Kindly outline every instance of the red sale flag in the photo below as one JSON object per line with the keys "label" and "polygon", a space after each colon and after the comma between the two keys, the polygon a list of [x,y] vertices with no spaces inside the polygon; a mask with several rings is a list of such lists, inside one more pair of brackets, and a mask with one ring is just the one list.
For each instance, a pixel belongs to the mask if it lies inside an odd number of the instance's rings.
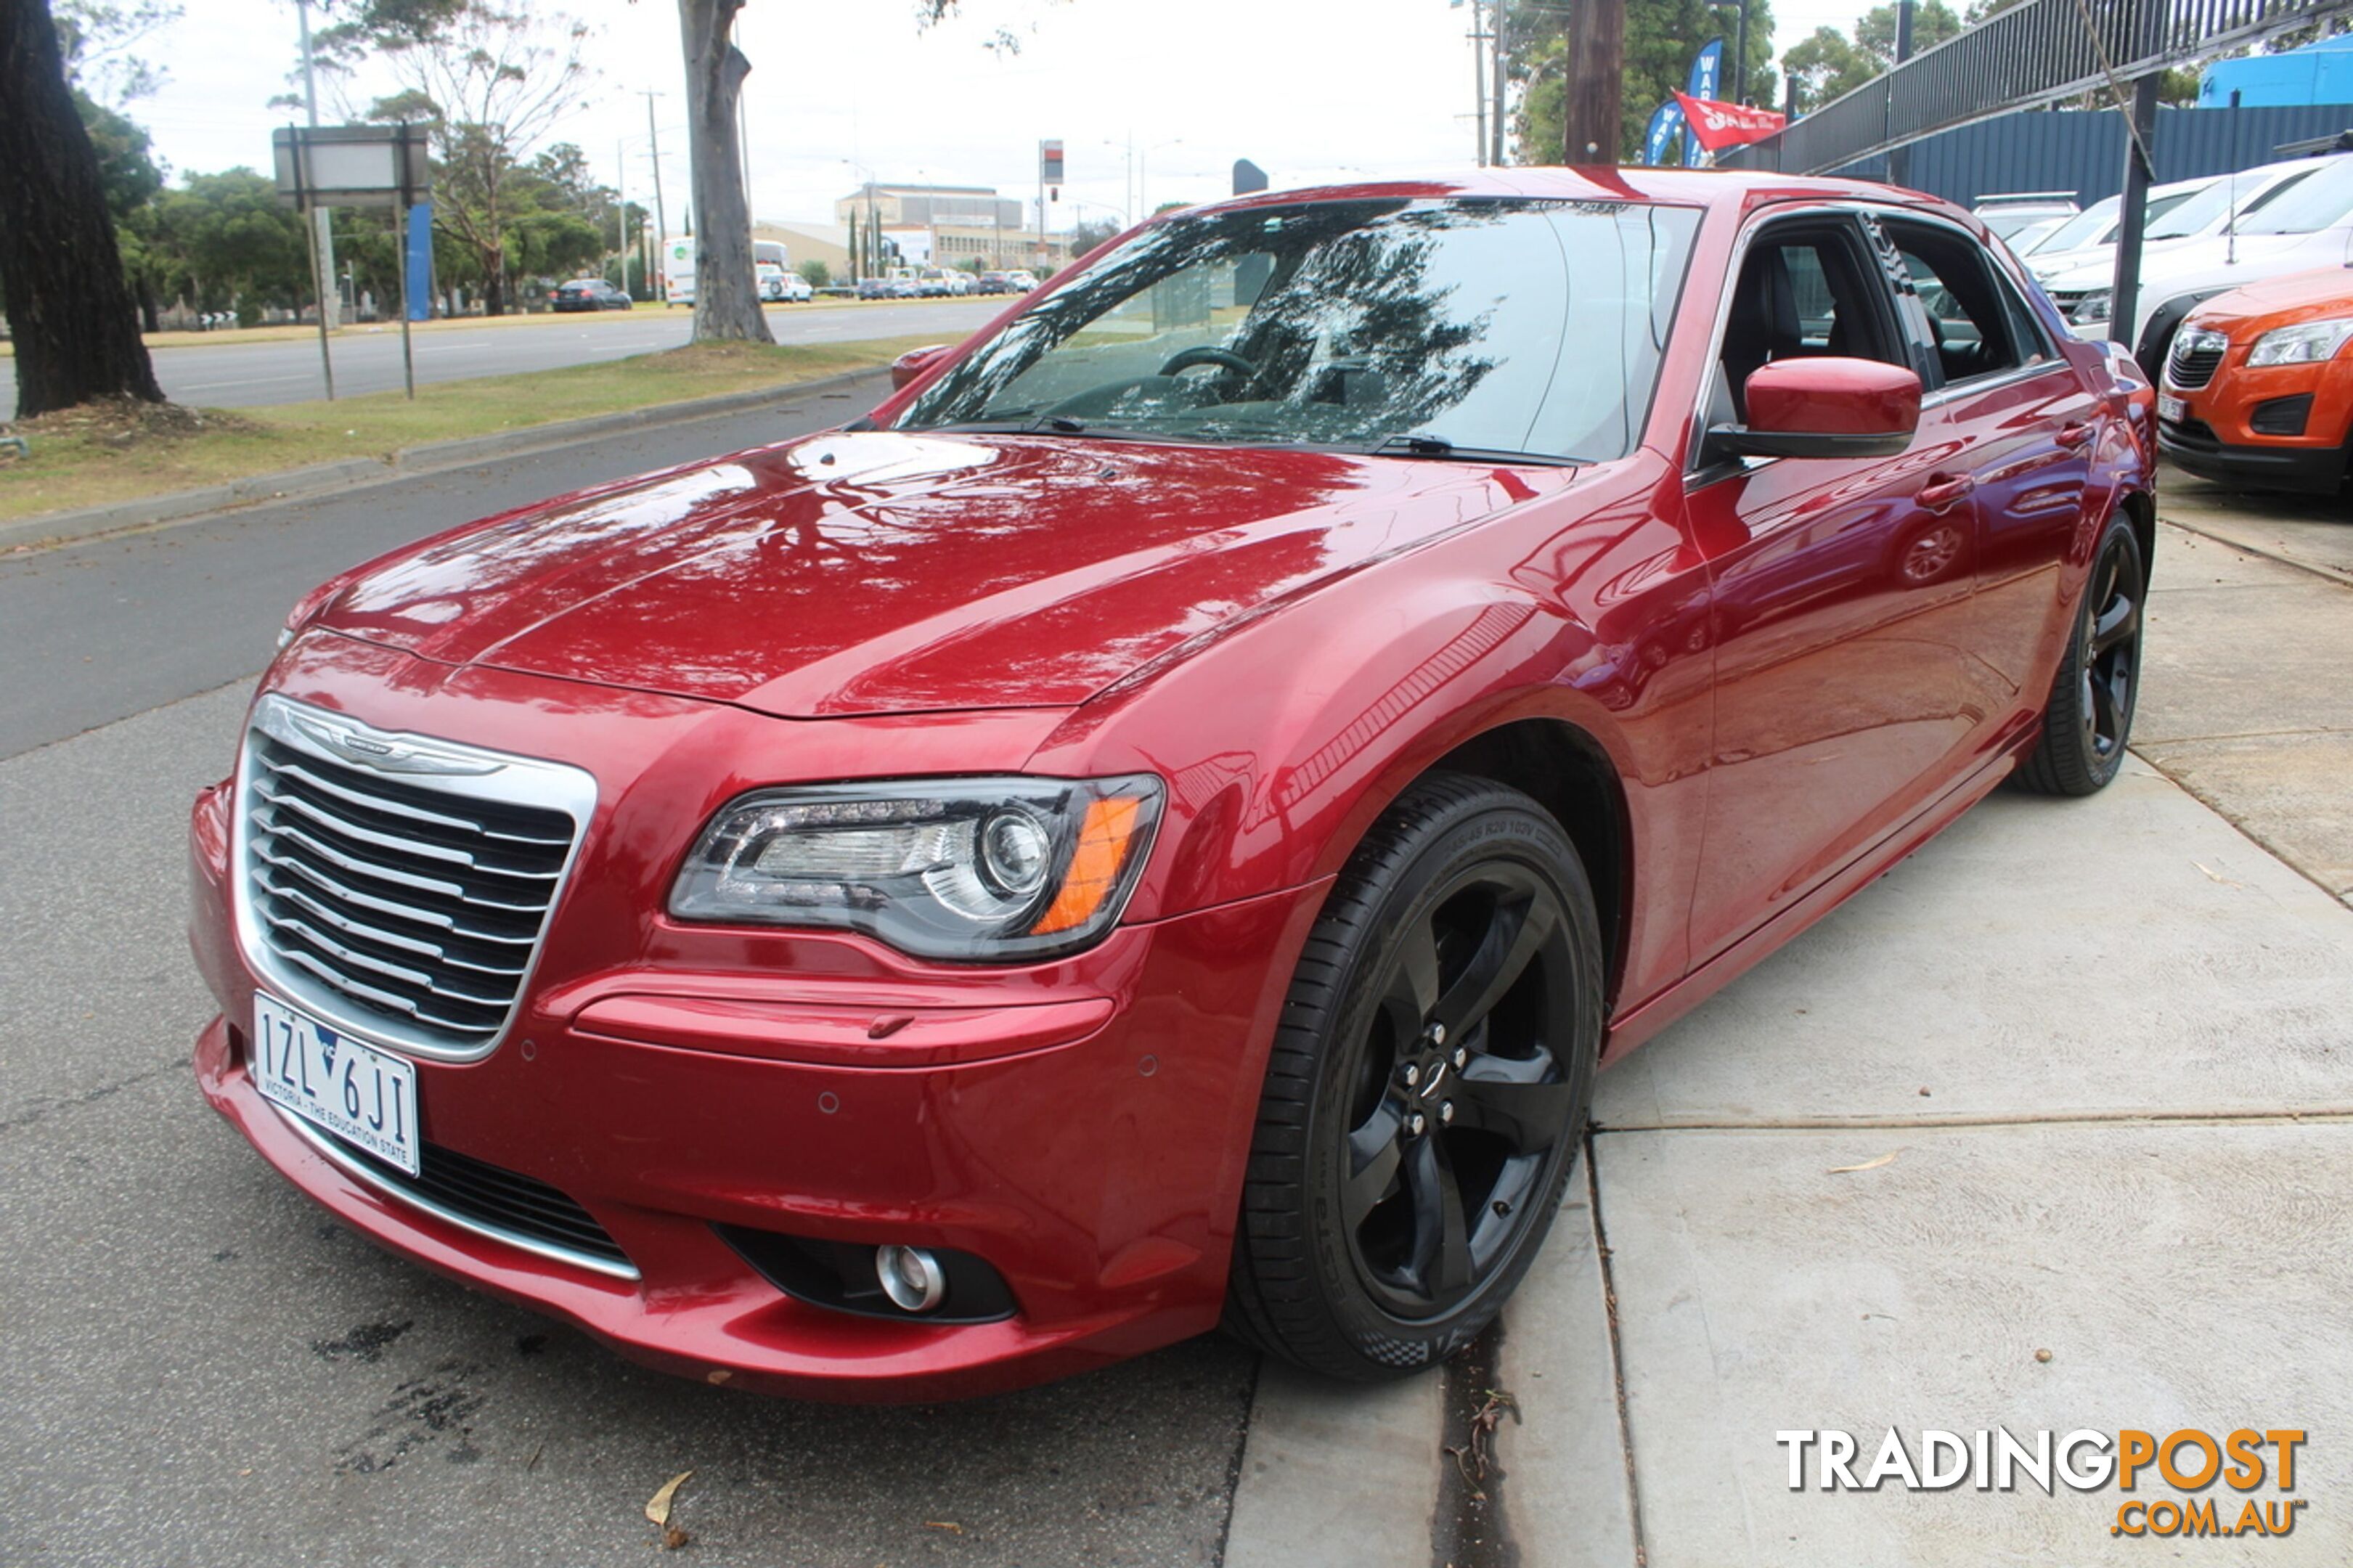
{"label": "red sale flag", "polygon": [[1679,90],[1673,95],[1683,111],[1694,136],[1701,147],[1712,152],[1757,142],[1782,131],[1787,118],[1778,112],[1692,97]]}

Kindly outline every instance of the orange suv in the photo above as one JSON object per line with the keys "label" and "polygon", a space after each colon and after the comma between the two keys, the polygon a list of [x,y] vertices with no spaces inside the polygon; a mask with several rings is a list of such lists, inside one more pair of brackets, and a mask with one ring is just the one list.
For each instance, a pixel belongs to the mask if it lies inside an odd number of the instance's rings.
{"label": "orange suv", "polygon": [[2347,481],[2348,430],[2353,430],[2353,353],[2343,353],[2353,340],[2353,268],[2332,267],[2251,284],[2208,300],[2189,314],[2172,342],[2159,386],[2159,447],[2164,457],[2192,475],[2249,489],[2336,494]]}

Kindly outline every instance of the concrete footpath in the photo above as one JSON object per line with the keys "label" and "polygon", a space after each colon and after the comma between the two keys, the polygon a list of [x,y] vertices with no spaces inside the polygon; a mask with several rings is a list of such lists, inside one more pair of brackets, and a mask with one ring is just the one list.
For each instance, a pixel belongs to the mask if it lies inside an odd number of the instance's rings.
{"label": "concrete footpath", "polygon": [[[1501,1529],[1464,1560],[1540,1568],[2141,1563],[2179,1552],[2199,1562],[2342,1564],[2353,1552],[2353,589],[2289,562],[2337,542],[2200,499],[2197,535],[2168,526],[2158,548],[2136,760],[2102,796],[2062,803],[2003,792],[1601,1081],[1590,1167],[1504,1321],[1495,1380],[1522,1413],[1499,1429]],[[1891,1426],[1918,1460],[1920,1432],[2231,1429],[2304,1428],[2292,1491],[2205,1489],[2229,1523],[2245,1500],[2306,1500],[2286,1538],[2161,1542],[2110,1533],[2122,1503],[2182,1499],[2150,1472],[2137,1489],[1823,1491],[1790,1489],[1781,1430],[1850,1432],[1862,1475]],[[1226,1563],[1425,1568],[1448,1458],[1432,1394],[1340,1392],[1263,1378],[1239,1479]],[[2265,556],[2222,542],[2242,526]]]}

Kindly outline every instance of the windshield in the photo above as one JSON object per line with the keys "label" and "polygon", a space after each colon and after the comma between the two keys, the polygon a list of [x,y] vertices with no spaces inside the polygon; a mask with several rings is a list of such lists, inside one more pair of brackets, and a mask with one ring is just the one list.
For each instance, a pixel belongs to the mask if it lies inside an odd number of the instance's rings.
{"label": "windshield", "polygon": [[2284,194],[2271,194],[2274,199],[2244,208],[2236,227],[2241,234],[2306,234],[2333,226],[2353,210],[2353,158],[2345,158],[2320,167]]}
{"label": "windshield", "polygon": [[1377,199],[1256,206],[1175,218],[1144,230],[984,342],[905,412],[900,428],[1039,428],[1197,440],[1377,447],[1442,457],[1448,449],[1587,459],[1622,456],[1634,447],[1700,216],[1695,209],[1620,202]]}
{"label": "windshield", "polygon": [[2295,188],[2320,165],[2295,170],[2281,177],[2276,170],[2261,169],[2243,171],[2234,177],[2224,175],[2168,215],[2161,224],[2152,225],[2146,232],[2151,240],[2188,237],[2218,231],[2235,203],[2239,205],[2241,229],[2245,227],[2245,218]]}

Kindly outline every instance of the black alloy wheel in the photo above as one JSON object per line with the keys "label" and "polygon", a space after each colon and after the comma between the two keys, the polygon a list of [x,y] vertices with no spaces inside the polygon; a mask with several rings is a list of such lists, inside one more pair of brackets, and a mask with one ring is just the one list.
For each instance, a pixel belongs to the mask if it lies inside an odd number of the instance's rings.
{"label": "black alloy wheel", "polygon": [[2147,571],[2139,540],[2128,518],[2120,512],[2109,521],[2094,560],[2075,627],[2053,685],[2040,743],[2016,777],[2021,786],[2038,793],[2081,796],[2104,788],[2122,768],[2140,684],[2142,639],[2145,625]]}
{"label": "black alloy wheel", "polygon": [[1357,1380],[1394,1377],[1453,1354],[1490,1322],[1541,1245],[1579,1149],[1601,1029],[1599,921],[1585,872],[1558,825],[1527,796],[1486,781],[1438,774],[1415,785],[1371,833],[1333,889],[1291,989],[1268,1076],[1238,1237],[1227,1324],[1246,1339],[1311,1369]]}

